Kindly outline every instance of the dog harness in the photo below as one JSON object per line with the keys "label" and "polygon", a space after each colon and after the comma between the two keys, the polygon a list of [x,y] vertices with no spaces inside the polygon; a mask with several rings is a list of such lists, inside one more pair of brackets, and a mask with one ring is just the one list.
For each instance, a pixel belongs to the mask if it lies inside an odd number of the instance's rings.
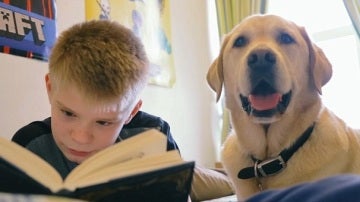
{"label": "dog harness", "polygon": [[252,158],[255,164],[251,167],[247,167],[240,170],[238,174],[238,178],[243,179],[247,179],[255,177],[258,179],[262,177],[265,177],[274,175],[280,172],[286,168],[287,162],[298,149],[307,141],[311,134],[313,130],[315,123],[314,123],[303,133],[291,147],[287,148],[280,152],[280,154],[276,157],[264,160],[259,160],[253,157]]}

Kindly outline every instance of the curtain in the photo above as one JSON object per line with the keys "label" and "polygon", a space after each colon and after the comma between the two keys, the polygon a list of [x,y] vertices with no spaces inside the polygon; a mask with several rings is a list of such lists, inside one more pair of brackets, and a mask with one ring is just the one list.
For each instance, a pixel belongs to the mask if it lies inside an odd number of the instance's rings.
{"label": "curtain", "polygon": [[360,37],[360,0],[343,0],[345,6],[347,10],[352,22],[355,29],[359,37]]}
{"label": "curtain", "polygon": [[[266,0],[216,0],[216,9],[217,13],[218,27],[220,39],[227,33],[237,24],[244,18],[250,15],[255,14],[263,14],[266,12],[267,2]],[[230,124],[230,120],[229,113],[225,106],[224,100],[222,97],[219,102],[221,105],[222,113],[221,118],[222,116],[221,137],[221,146],[229,132],[231,127]]]}
{"label": "curtain", "polygon": [[252,14],[265,13],[266,9],[266,0],[216,0],[216,6],[219,34],[220,38],[229,31],[244,18]]}

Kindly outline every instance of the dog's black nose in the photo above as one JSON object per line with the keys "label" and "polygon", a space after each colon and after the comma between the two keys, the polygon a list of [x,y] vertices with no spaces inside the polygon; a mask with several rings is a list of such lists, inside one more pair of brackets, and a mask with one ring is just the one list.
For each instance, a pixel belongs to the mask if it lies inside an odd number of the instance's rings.
{"label": "dog's black nose", "polygon": [[249,71],[250,82],[253,95],[254,94],[266,94],[275,92],[275,77],[276,55],[269,49],[263,48],[252,51],[247,60]]}
{"label": "dog's black nose", "polygon": [[251,53],[248,58],[247,62],[249,67],[253,68],[260,67],[270,67],[276,63],[276,58],[272,51],[271,51],[267,49],[259,49],[261,50],[256,50]]}

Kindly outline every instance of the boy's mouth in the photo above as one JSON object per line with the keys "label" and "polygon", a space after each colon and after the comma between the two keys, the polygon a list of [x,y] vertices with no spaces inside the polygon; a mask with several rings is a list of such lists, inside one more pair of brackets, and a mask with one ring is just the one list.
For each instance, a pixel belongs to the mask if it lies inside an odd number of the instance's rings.
{"label": "boy's mouth", "polygon": [[89,155],[90,154],[92,153],[90,152],[84,151],[80,151],[73,149],[68,148],[69,153],[72,155],[80,157],[85,157]]}

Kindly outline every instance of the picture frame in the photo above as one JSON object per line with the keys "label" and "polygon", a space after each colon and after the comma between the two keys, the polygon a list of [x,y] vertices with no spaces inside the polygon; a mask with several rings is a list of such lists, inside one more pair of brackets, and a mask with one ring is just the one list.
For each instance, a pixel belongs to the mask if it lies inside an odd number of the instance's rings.
{"label": "picture frame", "polygon": [[170,8],[170,0],[100,0],[85,0],[85,10],[86,20],[101,19],[115,20],[132,30],[142,41],[149,59],[150,64],[156,71],[150,80],[150,84],[166,87],[172,87],[175,82],[175,73],[171,37]]}

